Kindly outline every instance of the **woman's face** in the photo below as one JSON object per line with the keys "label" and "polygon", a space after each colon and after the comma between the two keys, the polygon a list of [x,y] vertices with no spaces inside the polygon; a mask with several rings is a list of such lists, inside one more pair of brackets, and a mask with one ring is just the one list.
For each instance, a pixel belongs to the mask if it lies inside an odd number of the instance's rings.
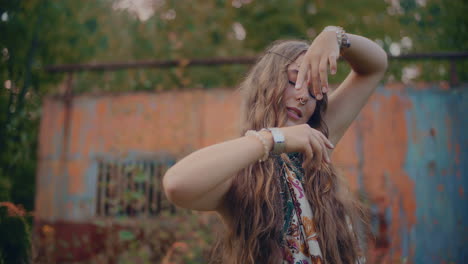
{"label": "woman's face", "polygon": [[[307,122],[313,114],[316,107],[316,102],[315,98],[311,96],[308,90],[308,87],[304,87],[299,90],[295,89],[295,85],[297,78],[299,67],[305,55],[300,55],[295,61],[288,66],[287,71],[288,83],[287,87],[284,92],[283,99],[285,103],[288,118],[286,122],[286,126],[290,126],[302,124],[307,123]],[[301,97],[302,99],[303,105],[300,101]]]}

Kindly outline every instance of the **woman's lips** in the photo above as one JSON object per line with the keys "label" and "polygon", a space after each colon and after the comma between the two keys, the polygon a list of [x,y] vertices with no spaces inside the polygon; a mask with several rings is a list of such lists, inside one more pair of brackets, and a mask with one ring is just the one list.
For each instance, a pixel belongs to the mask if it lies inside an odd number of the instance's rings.
{"label": "woman's lips", "polygon": [[287,109],[288,116],[296,120],[298,120],[302,117],[302,113],[299,109],[292,107],[286,107]]}

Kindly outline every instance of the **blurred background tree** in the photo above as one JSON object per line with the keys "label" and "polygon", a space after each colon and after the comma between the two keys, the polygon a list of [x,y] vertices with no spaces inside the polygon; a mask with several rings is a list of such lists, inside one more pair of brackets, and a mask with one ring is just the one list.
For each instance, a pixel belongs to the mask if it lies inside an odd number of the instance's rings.
{"label": "blurred background tree", "polygon": [[[27,211],[34,210],[34,199],[37,141],[41,102],[44,95],[57,93],[58,84],[64,80],[64,75],[55,75],[44,72],[44,66],[54,64],[177,59],[242,56],[254,56],[276,39],[291,38],[311,40],[327,25],[342,25],[348,32],[363,35],[377,42],[390,54],[397,55],[413,52],[468,51],[468,3],[464,0],[364,0],[360,1],[322,0],[261,1],[245,0],[221,1],[130,0],[62,1],[40,0],[0,0],[0,201],[8,201],[23,205]],[[160,91],[174,89],[192,89],[226,87],[235,87],[249,67],[241,65],[187,68],[182,65],[168,69],[138,69],[113,72],[85,72],[74,75],[74,93],[105,91],[117,92],[128,91]],[[419,80],[432,81],[448,80],[449,61],[424,61],[392,62],[385,81],[402,81],[406,83]],[[459,78],[464,81],[468,80],[467,61],[457,62]],[[340,72],[331,81],[338,81],[347,74],[346,67],[343,63]]]}

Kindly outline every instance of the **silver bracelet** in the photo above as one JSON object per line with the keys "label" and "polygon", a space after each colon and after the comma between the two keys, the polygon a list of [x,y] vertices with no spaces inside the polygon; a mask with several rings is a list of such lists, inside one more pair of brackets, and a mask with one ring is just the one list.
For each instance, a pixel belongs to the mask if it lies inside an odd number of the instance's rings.
{"label": "silver bracelet", "polygon": [[336,26],[328,26],[323,29],[324,33],[325,32],[331,31],[336,33],[337,41],[340,50],[340,54],[342,53],[345,48],[349,48],[351,45],[351,44],[347,35],[345,31],[342,27]]}
{"label": "silver bracelet", "polygon": [[262,144],[264,148],[264,154],[262,158],[258,160],[260,161],[258,162],[263,162],[267,160],[269,156],[269,152],[266,139],[259,133],[257,131],[253,130],[248,130],[245,134],[245,136],[253,136],[257,138]]}

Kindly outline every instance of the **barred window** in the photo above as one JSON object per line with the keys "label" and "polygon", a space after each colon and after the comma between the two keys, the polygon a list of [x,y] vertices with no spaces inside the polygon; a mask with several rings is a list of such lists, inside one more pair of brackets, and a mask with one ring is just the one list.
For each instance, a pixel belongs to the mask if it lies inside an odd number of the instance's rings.
{"label": "barred window", "polygon": [[97,216],[117,216],[146,217],[155,216],[164,211],[175,213],[175,206],[166,199],[162,186],[162,178],[168,167],[175,163],[173,160],[167,160],[163,162],[152,160],[139,160],[135,161],[118,162],[114,161],[98,161],[98,177],[96,207],[96,212]]}

